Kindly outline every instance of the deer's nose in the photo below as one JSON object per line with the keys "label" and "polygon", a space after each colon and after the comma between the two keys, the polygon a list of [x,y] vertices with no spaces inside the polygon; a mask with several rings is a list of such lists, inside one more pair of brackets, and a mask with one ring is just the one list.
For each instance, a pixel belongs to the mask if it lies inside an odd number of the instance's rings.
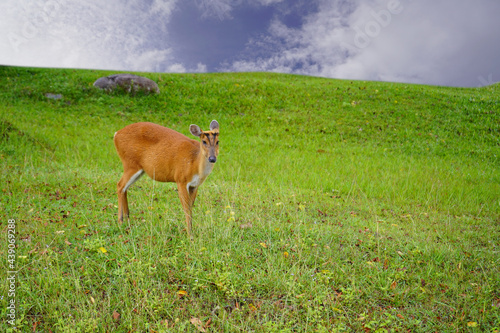
{"label": "deer's nose", "polygon": [[216,157],[214,156],[210,156],[208,160],[210,163],[215,163],[216,161]]}

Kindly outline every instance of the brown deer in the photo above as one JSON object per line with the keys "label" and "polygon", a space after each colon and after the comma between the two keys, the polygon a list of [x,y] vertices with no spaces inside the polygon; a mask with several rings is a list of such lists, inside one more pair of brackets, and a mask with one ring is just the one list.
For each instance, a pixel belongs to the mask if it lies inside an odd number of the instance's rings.
{"label": "brown deer", "polygon": [[214,119],[210,124],[210,131],[202,131],[198,125],[189,125],[191,134],[200,138],[200,141],[191,139],[176,131],[153,123],[143,122],[131,124],[116,132],[114,136],[114,143],[119,156],[123,164],[124,172],[117,186],[118,202],[118,221],[123,223],[123,217],[129,218],[129,211],[127,197],[127,189],[145,173],[154,180],[162,182],[176,182],[179,196],[185,214],[187,231],[188,235],[191,236],[192,224],[192,209],[197,193],[198,188],[211,172],[218,156],[219,140],[219,124]]}

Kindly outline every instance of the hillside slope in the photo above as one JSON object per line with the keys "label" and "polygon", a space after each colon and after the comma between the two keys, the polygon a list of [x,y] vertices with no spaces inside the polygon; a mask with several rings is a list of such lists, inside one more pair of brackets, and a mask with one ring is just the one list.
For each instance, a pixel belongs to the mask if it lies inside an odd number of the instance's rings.
{"label": "hillside slope", "polygon": [[[498,211],[500,139],[499,85],[477,89],[465,89],[375,82],[347,81],[265,73],[185,74],[146,74],[158,82],[162,91],[161,95],[133,97],[107,94],[96,90],[91,83],[105,72],[1,67],[2,126],[20,131],[28,142],[37,142],[36,152],[50,152],[61,165],[119,168],[110,138],[116,130],[132,122],[153,121],[186,133],[190,122],[205,126],[213,118],[219,119],[223,127],[221,168],[232,177],[234,170],[245,169],[237,175],[241,181],[270,186],[301,187],[328,192],[334,190],[348,192],[354,180],[368,197],[388,198],[397,202],[423,202],[436,209],[473,212],[484,209]],[[8,145],[4,149],[7,155],[16,155],[18,149]],[[46,97],[47,93],[63,95],[59,101]]]}
{"label": "hillside slope", "polygon": [[[0,227],[16,232],[0,243],[0,271],[16,273],[15,296],[9,293],[10,284],[1,284],[1,318],[7,318],[7,304],[16,303],[15,324],[20,331],[87,332],[398,332],[418,331],[441,332],[472,331],[498,332],[500,319],[500,224],[500,85],[471,89],[329,79],[264,73],[174,74],[141,73],[157,82],[162,93],[153,96],[110,94],[97,90],[91,84],[108,71],[0,67]],[[116,184],[123,170],[113,145],[113,133],[128,124],[144,120],[159,123],[188,135],[192,122],[206,130],[213,118],[220,123],[220,153],[213,171],[200,188],[193,214],[193,241],[184,232],[184,218],[174,185],[154,182],[145,176],[129,189],[130,221],[117,223]],[[1,320],[0,332],[12,328],[14,324]],[[8,245],[13,236],[16,247]]]}

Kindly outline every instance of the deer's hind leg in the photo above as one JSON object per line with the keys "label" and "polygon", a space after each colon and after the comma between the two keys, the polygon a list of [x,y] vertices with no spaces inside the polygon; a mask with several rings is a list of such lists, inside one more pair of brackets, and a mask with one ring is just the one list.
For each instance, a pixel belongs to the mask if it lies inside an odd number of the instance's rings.
{"label": "deer's hind leg", "polygon": [[123,222],[123,218],[129,219],[129,210],[128,205],[127,192],[128,188],[140,178],[143,174],[144,170],[137,168],[128,168],[130,169],[125,169],[124,173],[117,185],[118,205],[118,221],[119,223]]}

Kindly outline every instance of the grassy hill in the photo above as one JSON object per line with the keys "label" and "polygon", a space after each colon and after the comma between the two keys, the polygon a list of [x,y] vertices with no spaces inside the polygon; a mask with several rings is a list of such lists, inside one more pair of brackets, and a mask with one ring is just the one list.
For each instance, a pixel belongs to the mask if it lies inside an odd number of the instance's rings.
{"label": "grassy hill", "polygon": [[[10,220],[16,220],[16,325],[24,331],[212,332],[233,331],[276,332],[340,332],[475,331],[498,332],[500,328],[500,85],[471,89],[328,79],[268,73],[174,74],[142,73],[157,82],[162,93],[155,96],[107,94],[92,87],[94,80],[112,72],[0,67],[0,142],[1,156],[0,226],[6,231]],[[123,171],[112,141],[114,132],[132,122],[151,121],[187,134],[192,122],[206,130],[212,118],[221,123],[220,154],[215,169],[200,189],[194,211],[194,241],[189,240],[184,230],[183,214],[174,184],[155,183],[145,176],[129,190],[130,223],[117,224],[116,184]],[[2,272],[9,271],[7,231],[0,249]],[[2,284],[1,316],[8,319],[9,286]],[[6,321],[1,321],[2,328],[13,327]]]}

